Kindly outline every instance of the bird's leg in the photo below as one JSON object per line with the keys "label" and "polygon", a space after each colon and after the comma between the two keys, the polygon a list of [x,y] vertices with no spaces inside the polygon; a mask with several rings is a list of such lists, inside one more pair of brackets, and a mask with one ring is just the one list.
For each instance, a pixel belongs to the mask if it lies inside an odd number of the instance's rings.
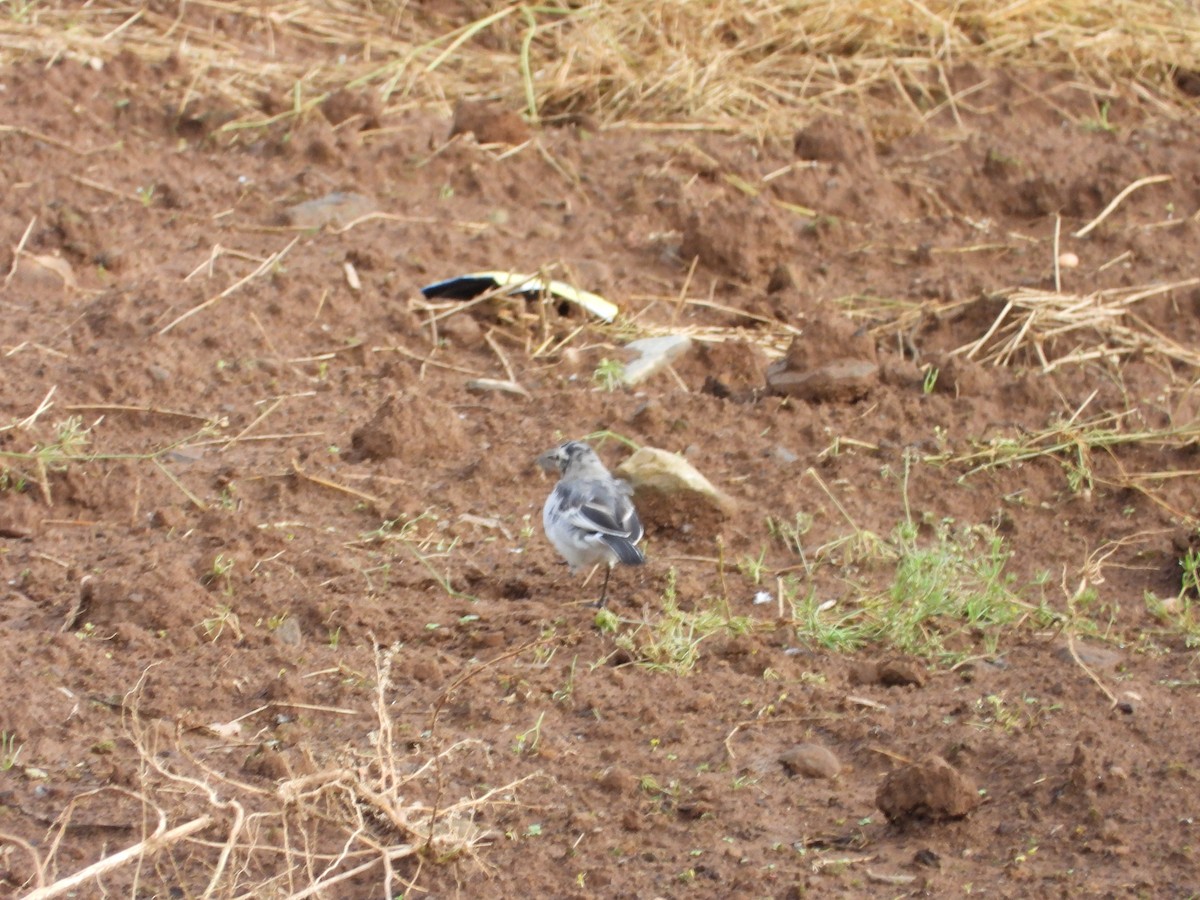
{"label": "bird's leg", "polygon": [[607,590],[609,578],[611,574],[612,568],[611,566],[605,566],[606,573],[605,578],[600,599],[595,606],[600,609],[605,608],[607,600]]}

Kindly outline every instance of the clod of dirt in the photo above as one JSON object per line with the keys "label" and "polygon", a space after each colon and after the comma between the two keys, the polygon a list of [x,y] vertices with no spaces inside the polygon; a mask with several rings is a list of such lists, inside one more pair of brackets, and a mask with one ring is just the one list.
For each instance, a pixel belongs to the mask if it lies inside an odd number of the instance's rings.
{"label": "clod of dirt", "polygon": [[338,228],[378,210],[374,201],[363,195],[351,192],[335,192],[322,197],[300,203],[288,208],[284,213],[284,222],[291,227],[306,229],[321,229],[328,225]]}
{"label": "clod of dirt", "polygon": [[237,118],[238,110],[222,98],[200,97],[188,103],[175,119],[173,124],[175,132],[184,139],[195,142],[202,140],[229,122]]}
{"label": "clod of dirt", "polygon": [[701,265],[710,270],[740,282],[753,283],[768,280],[780,260],[794,256],[796,241],[794,227],[777,208],[763,203],[747,204],[737,199],[717,198],[701,209],[692,210],[683,222],[679,256],[686,261],[698,258]]}
{"label": "clod of dirt", "polygon": [[802,776],[808,778],[832,778],[839,774],[841,769],[840,761],[832,752],[822,745],[813,743],[802,743],[791,748],[779,755],[779,761],[790,776]]}
{"label": "clod of dirt", "polygon": [[1173,82],[1180,92],[1190,97],[1200,97],[1200,72],[1191,69],[1179,68],[1173,73]]}
{"label": "clod of dirt", "polygon": [[337,126],[357,116],[362,120],[358,124],[361,129],[374,129],[380,127],[381,104],[375,92],[366,90],[354,91],[343,88],[331,94],[321,105],[322,114],[332,125]]}
{"label": "clod of dirt", "polygon": [[975,784],[940,756],[932,755],[919,762],[908,765],[889,773],[877,791],[875,804],[893,824],[900,824],[913,820],[934,822],[962,818],[978,806],[980,801]]}
{"label": "clod of dirt", "polygon": [[932,391],[939,393],[947,393],[957,397],[973,397],[988,396],[994,389],[997,377],[994,371],[986,371],[982,365],[965,357],[939,353],[931,356],[927,361],[932,369],[936,370],[936,376],[932,382]]}
{"label": "clod of dirt", "polygon": [[440,404],[422,397],[401,398],[392,395],[378,407],[370,420],[355,430],[351,437],[351,457],[356,460],[397,458],[424,465],[431,460],[444,459],[458,452],[465,440],[462,427],[457,415]]}
{"label": "clod of dirt", "polygon": [[449,339],[457,346],[465,348],[474,348],[483,342],[483,331],[478,321],[468,313],[458,313],[448,317],[437,325],[439,334]]}
{"label": "clod of dirt", "polygon": [[915,662],[902,657],[894,657],[889,659],[868,661],[855,666],[850,673],[850,679],[853,684],[864,685],[875,684],[892,687],[905,686],[923,687],[927,679],[925,671]]}
{"label": "clod of dirt", "polygon": [[864,123],[850,118],[821,115],[797,132],[793,139],[793,149],[797,158],[853,167],[875,168],[877,164],[873,140]]}
{"label": "clod of dirt", "polygon": [[772,271],[767,284],[767,293],[773,294],[788,290],[797,289],[798,283],[793,267],[783,262],[779,262]]}
{"label": "clod of dirt", "polygon": [[930,868],[941,868],[941,858],[935,851],[929,848],[923,848],[914,853],[913,858],[913,864]]}
{"label": "clod of dirt", "polygon": [[38,511],[32,500],[23,495],[13,495],[6,498],[4,505],[0,507],[0,538],[17,539],[29,537],[33,535],[39,521]]}
{"label": "clod of dirt", "polygon": [[927,681],[926,673],[918,663],[910,659],[897,657],[881,661],[878,665],[878,677],[879,683],[885,686],[908,686],[923,687]]}
{"label": "clod of dirt", "polygon": [[480,144],[521,144],[530,138],[530,128],[518,114],[488,102],[460,100],[456,105],[449,137],[464,133],[472,133]]}
{"label": "clod of dirt", "polygon": [[703,392],[719,398],[737,403],[753,402],[761,393],[765,380],[766,358],[762,348],[751,341],[738,340],[711,344],[700,344],[676,369],[686,381],[703,379]]}
{"label": "clod of dirt", "polygon": [[638,779],[625,769],[618,767],[612,767],[605,771],[598,779],[598,784],[605,792],[616,795],[632,796],[636,793],[638,786]]}
{"label": "clod of dirt", "polygon": [[80,628],[86,621],[103,632],[130,623],[151,632],[167,630],[180,633],[181,637],[199,623],[197,611],[210,609],[212,604],[183,560],[175,559],[169,561],[148,559],[148,566],[134,581],[112,576],[87,576],[81,581],[78,599],[67,617],[66,630]]}
{"label": "clod of dirt", "polygon": [[879,371],[873,341],[866,335],[855,332],[851,323],[830,319],[819,319],[812,322],[803,333],[794,338],[784,359],[772,363],[767,369],[767,385],[773,392],[812,402],[830,402],[851,403],[862,399],[877,382]]}

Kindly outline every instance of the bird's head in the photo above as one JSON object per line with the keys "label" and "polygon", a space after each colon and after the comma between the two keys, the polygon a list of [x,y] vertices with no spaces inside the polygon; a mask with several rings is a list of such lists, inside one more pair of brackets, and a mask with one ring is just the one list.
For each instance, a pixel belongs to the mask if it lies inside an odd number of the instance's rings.
{"label": "bird's head", "polygon": [[539,455],[536,459],[537,464],[548,473],[555,472],[561,475],[565,474],[569,469],[593,463],[599,464],[599,460],[595,453],[589,445],[581,441],[572,440],[563,443]]}

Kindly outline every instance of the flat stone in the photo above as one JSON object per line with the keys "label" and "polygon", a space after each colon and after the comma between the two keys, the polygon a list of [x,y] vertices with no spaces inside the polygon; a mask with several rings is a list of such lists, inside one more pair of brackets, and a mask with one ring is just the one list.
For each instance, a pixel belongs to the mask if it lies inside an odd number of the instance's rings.
{"label": "flat stone", "polygon": [[773,363],[767,368],[767,387],[773,392],[812,402],[854,402],[863,398],[878,381],[879,371],[874,344],[870,336],[857,330],[851,322],[837,317],[817,318],[806,326],[803,333],[794,337],[784,358]]}
{"label": "flat stone", "polygon": [[[1115,667],[1123,661],[1124,657],[1120,652],[1100,645],[1076,642],[1075,650],[1080,662],[1089,667],[1110,669]],[[1062,661],[1075,665],[1075,660],[1071,653],[1070,647],[1064,646],[1055,651],[1055,656]]]}
{"label": "flat stone", "polygon": [[624,384],[631,386],[642,382],[661,371],[692,349],[692,339],[685,335],[667,335],[636,340],[625,345],[625,349],[639,353],[637,357],[625,364],[621,379]]}
{"label": "flat stone", "polygon": [[851,402],[862,398],[875,382],[879,369],[877,364],[864,360],[840,359],[807,371],[795,371],[788,368],[786,361],[774,363],[768,368],[767,379],[769,388],[774,392],[804,400],[818,402]]}
{"label": "flat stone", "polygon": [[829,750],[823,746],[815,743],[800,743],[779,755],[779,760],[789,775],[811,778],[832,778],[840,773],[841,765],[837,757]]}
{"label": "flat stone", "polygon": [[495,393],[505,393],[520,396],[526,399],[530,399],[530,394],[523,386],[516,382],[493,379],[481,378],[468,381],[466,385],[468,391],[478,394]]}
{"label": "flat stone", "polygon": [[292,227],[304,229],[321,229],[328,225],[338,228],[343,227],[353,221],[378,210],[374,201],[363,195],[350,192],[335,192],[322,197],[300,203],[288,208],[283,215],[286,223]]}
{"label": "flat stone", "polygon": [[298,620],[293,616],[286,616],[275,631],[275,635],[278,640],[285,645],[294,647],[300,645],[303,639],[300,625]]}
{"label": "flat stone", "polygon": [[731,498],[719,490],[684,458],[678,454],[652,447],[642,447],[620,465],[615,471],[630,482],[636,492],[649,490],[668,495],[677,494],[688,494],[701,498],[708,504],[727,514],[733,511],[735,504]]}

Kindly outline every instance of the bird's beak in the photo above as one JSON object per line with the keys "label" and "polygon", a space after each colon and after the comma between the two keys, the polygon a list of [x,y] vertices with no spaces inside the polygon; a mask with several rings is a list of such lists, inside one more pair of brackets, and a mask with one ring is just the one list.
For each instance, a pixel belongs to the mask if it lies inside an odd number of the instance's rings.
{"label": "bird's beak", "polygon": [[557,448],[545,451],[537,456],[535,462],[545,473],[550,474],[554,473],[558,469],[554,457]]}

